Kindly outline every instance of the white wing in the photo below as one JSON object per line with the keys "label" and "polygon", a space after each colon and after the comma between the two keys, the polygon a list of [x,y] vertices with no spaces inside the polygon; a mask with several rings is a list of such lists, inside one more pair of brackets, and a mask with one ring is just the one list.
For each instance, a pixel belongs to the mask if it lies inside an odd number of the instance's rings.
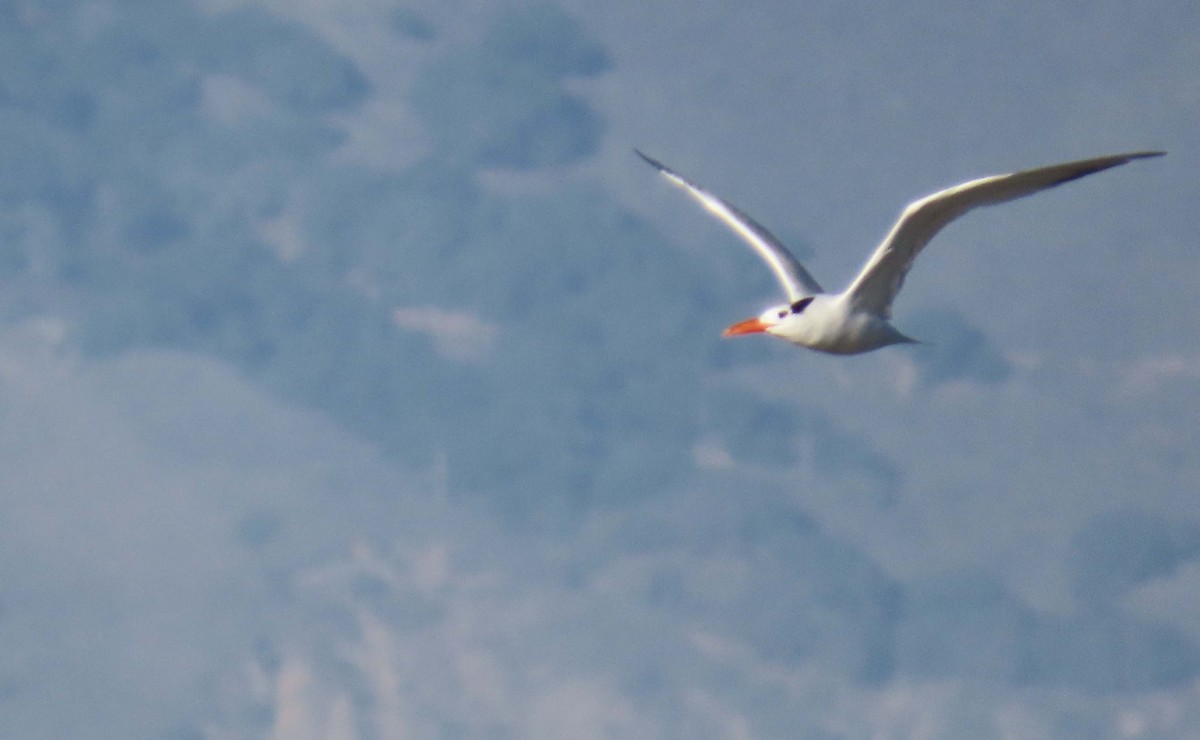
{"label": "white wing", "polygon": [[682,188],[707,210],[721,220],[753,247],[769,266],[786,291],[789,303],[824,292],[820,286],[778,239],[762,226],[735,207],[708,191],[695,185],[661,163],[639,151],[634,150],[640,157],[654,167],[672,183]]}
{"label": "white wing", "polygon": [[876,250],[847,290],[846,295],[857,309],[888,318],[892,303],[918,253],[947,224],[975,207],[1006,202],[1141,158],[1161,156],[1164,152],[1153,151],[1113,155],[1071,162],[974,180],[929,195],[908,205],[890,232]]}

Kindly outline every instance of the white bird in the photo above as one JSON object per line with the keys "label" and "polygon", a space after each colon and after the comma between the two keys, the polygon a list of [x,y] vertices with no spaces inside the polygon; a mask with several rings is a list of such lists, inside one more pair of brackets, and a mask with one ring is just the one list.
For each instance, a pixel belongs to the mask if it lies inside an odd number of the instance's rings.
{"label": "white bird", "polygon": [[723,337],[765,332],[809,349],[838,354],[858,354],[894,344],[916,342],[891,325],[891,306],[917,254],[944,226],[974,208],[1009,201],[1138,159],[1161,156],[1166,152],[1152,151],[1111,155],[972,180],[931,194],[909,204],[849,287],[837,295],[824,292],[820,286],[778,239],[739,209],[688,180],[656,160],[635,149],[637,154],[748,242],[767,263],[787,294],[787,303],[771,307],[758,316],[735,324],[724,331]]}

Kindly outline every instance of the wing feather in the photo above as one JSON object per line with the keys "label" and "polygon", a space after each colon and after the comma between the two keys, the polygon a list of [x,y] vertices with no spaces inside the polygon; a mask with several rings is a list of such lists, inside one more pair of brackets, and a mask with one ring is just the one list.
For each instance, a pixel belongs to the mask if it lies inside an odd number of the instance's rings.
{"label": "wing feather", "polygon": [[672,183],[680,187],[712,214],[723,222],[752,247],[768,265],[787,293],[788,301],[792,302],[823,292],[821,287],[784,245],[765,228],[734,206],[707,190],[692,183],[660,162],[635,149],[635,151],[642,159],[655,168]]}
{"label": "wing feather", "polygon": [[889,318],[892,304],[915,258],[934,236],[948,224],[973,208],[1010,201],[1138,159],[1161,156],[1164,152],[1148,151],[1099,157],[977,179],[948,188],[915,201],[907,206],[898,220],[847,290],[846,295],[857,309]]}

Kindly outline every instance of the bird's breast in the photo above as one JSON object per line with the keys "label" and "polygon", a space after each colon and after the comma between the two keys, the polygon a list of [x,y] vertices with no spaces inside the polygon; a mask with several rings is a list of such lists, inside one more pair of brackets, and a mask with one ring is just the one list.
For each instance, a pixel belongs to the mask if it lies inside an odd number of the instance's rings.
{"label": "bird's breast", "polygon": [[869,314],[848,310],[843,301],[829,300],[814,303],[802,314],[778,325],[772,333],[791,342],[810,349],[833,354],[857,354],[904,341],[905,337],[886,320]]}

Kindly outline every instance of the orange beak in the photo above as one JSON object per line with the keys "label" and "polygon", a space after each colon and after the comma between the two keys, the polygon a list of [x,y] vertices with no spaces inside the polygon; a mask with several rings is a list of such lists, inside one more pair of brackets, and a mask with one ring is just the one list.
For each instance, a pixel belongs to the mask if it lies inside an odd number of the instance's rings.
{"label": "orange beak", "polygon": [[756,317],[734,324],[723,331],[722,336],[727,337],[765,332],[769,325],[763,322]]}

